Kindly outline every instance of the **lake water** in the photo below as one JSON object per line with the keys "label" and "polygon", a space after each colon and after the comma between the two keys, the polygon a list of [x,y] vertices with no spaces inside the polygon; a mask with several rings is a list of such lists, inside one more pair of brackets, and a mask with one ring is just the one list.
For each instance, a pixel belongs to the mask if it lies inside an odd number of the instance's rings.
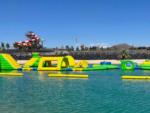
{"label": "lake water", "polygon": [[[24,72],[24,77],[0,77],[0,113],[150,113],[150,81],[146,80],[122,80],[121,77],[123,75],[150,75],[150,71],[143,71],[139,70],[135,71],[106,70],[102,71],[78,72],[75,73],[85,73],[89,75],[89,79],[82,79],[60,78],[51,78],[46,75],[53,72],[38,72],[34,71],[30,72]],[[72,73],[71,71],[66,73]]]}

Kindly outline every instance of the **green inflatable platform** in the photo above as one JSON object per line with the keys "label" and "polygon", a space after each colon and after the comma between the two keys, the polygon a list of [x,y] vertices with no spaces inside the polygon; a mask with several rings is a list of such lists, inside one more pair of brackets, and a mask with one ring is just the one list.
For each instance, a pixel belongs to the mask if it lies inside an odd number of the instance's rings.
{"label": "green inflatable platform", "polygon": [[139,65],[140,69],[145,70],[150,70],[150,66],[148,66],[140,65],[140,67]]}
{"label": "green inflatable platform", "polygon": [[108,68],[101,66],[97,67],[91,67],[93,68],[90,67],[84,68],[83,71],[89,71],[102,70],[107,70]]}
{"label": "green inflatable platform", "polygon": [[102,64],[104,65],[98,64],[93,65],[94,68],[102,68],[113,69],[117,69],[118,67],[119,66],[115,65],[110,64],[112,65]]}

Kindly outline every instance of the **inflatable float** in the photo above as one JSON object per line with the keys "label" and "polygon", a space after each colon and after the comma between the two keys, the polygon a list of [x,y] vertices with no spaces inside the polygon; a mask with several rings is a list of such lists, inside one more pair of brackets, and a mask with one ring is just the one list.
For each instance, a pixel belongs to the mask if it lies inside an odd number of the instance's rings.
{"label": "inflatable float", "polygon": [[88,75],[84,74],[48,74],[49,77],[63,77],[76,78],[88,78]]}
{"label": "inflatable float", "polygon": [[118,69],[118,66],[116,65],[112,65],[111,63],[107,64],[106,63],[103,63],[99,64],[94,64],[93,67],[96,68],[100,67],[100,68],[113,69]]}
{"label": "inflatable float", "polygon": [[122,76],[122,79],[150,79],[150,76]]}
{"label": "inflatable float", "polygon": [[0,73],[0,76],[23,76],[23,73]]}

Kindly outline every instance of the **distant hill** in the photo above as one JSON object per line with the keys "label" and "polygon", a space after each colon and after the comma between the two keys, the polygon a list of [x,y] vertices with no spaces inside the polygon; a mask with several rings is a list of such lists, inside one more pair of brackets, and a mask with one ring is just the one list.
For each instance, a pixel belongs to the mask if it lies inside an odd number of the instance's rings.
{"label": "distant hill", "polygon": [[124,43],[122,44],[118,44],[111,47],[112,49],[123,50],[127,50],[133,47],[134,46],[132,46],[128,44]]}

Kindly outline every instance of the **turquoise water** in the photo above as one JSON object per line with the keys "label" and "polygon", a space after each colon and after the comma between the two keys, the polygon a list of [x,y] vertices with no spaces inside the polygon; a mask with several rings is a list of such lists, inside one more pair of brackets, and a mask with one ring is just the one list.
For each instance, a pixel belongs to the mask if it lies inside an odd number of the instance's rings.
{"label": "turquoise water", "polygon": [[47,76],[47,72],[35,72],[37,71],[29,72],[24,72],[24,77],[0,77],[0,113],[150,113],[150,81],[138,80],[122,80],[120,76],[125,75],[150,75],[150,71],[139,71],[141,70],[134,71],[106,70],[104,71],[96,71],[84,72],[89,74],[89,79],[83,79],[51,78]]}

